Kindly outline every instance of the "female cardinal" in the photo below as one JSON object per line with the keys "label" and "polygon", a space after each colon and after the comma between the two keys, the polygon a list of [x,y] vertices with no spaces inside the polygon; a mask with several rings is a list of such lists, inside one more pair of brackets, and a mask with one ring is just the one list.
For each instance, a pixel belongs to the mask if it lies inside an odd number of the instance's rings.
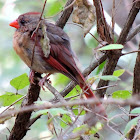
{"label": "female cardinal", "polygon": [[[44,53],[41,46],[42,45],[41,41],[44,37],[44,35],[42,31],[42,27],[41,25],[38,26],[39,20],[40,18],[40,13],[34,12],[31,12],[20,15],[17,20],[14,21],[9,25],[16,28],[16,31],[14,35],[13,45],[16,52],[20,57],[32,70],[42,74],[43,73],[50,73],[50,74],[59,72],[65,75],[74,81],[80,86],[84,93],[87,98],[96,98],[94,94],[88,85],[86,84],[85,79],[80,71],[76,65],[75,61],[74,60],[73,55],[70,44],[69,38],[65,32],[59,27],[46,21],[45,20],[46,32],[48,39],[49,37],[50,52],[49,56],[45,57]],[[96,112],[97,112],[105,116],[106,116],[104,108],[102,104],[97,102],[96,107]],[[32,61],[32,58],[33,54],[34,56]]]}

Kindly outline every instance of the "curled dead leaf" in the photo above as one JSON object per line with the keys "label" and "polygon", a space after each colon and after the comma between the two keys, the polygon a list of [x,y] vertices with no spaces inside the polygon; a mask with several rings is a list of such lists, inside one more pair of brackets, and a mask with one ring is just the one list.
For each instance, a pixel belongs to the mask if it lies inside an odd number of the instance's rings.
{"label": "curled dead leaf", "polygon": [[74,23],[81,24],[83,27],[84,32],[84,36],[87,34],[95,23],[95,17],[96,19],[95,14],[95,10],[94,6],[90,4],[88,0],[76,0],[75,5],[75,6],[72,19]]}

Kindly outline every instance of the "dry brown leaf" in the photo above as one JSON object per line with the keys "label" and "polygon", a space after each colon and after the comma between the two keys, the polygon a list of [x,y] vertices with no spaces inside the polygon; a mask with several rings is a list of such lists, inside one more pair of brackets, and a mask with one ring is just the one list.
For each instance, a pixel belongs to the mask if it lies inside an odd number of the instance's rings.
{"label": "dry brown leaf", "polygon": [[72,19],[73,21],[74,22],[82,25],[83,27],[84,32],[84,36],[87,34],[95,23],[95,10],[94,6],[89,3],[88,0],[76,0],[75,5],[75,6]]}

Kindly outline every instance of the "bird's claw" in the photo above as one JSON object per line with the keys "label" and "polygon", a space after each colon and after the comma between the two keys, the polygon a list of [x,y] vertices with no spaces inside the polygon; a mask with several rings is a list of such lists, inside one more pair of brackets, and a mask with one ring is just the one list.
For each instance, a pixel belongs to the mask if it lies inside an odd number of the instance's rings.
{"label": "bird's claw", "polygon": [[39,81],[39,86],[42,87],[42,88],[45,92],[45,88],[42,86],[44,86],[46,81],[51,84],[51,82],[50,78],[48,78],[50,74],[49,74],[44,77]]}

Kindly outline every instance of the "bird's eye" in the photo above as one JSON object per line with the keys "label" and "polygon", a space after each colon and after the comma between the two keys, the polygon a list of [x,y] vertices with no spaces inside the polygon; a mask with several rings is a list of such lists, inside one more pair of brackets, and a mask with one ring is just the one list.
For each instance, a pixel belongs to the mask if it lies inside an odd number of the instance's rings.
{"label": "bird's eye", "polygon": [[23,18],[20,22],[23,26],[26,22]]}

